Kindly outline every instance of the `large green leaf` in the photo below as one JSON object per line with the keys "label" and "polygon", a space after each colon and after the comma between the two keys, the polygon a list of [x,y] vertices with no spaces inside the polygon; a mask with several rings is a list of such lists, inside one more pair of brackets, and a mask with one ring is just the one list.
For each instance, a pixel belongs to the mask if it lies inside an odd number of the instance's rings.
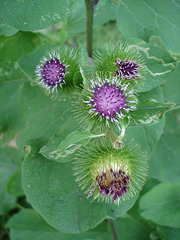
{"label": "large green leaf", "polygon": [[131,125],[147,125],[156,123],[161,120],[165,112],[166,112],[174,108],[175,106],[175,104],[166,102],[162,103],[160,103],[153,99],[149,99],[148,101],[144,102],[140,102],[137,107],[137,111],[133,112],[132,114]]}
{"label": "large green leaf", "polygon": [[61,21],[67,14],[74,0],[54,0],[53,2],[48,0],[40,1],[42,0],[30,0],[32,1],[27,0],[11,1],[1,0],[0,5],[0,24],[20,30],[26,31],[30,31],[42,29]]}
{"label": "large green leaf", "polygon": [[29,83],[23,85],[19,94],[19,100],[21,108],[22,114],[21,118],[25,122],[25,126],[18,136],[17,141],[19,148],[21,148],[27,144],[30,139],[40,138],[44,141],[44,145],[49,139],[49,138],[56,134],[62,136],[62,140],[71,132],[76,130],[79,126],[73,116],[71,102],[68,96],[66,100],[58,101],[53,100],[48,96],[46,96],[40,88],[36,86],[32,87]]}
{"label": "large green leaf", "polygon": [[0,35],[3,35],[7,37],[11,36],[17,33],[18,31],[18,30],[12,27],[8,27],[1,24],[0,25]]}
{"label": "large green leaf", "polygon": [[17,62],[20,58],[26,54],[30,53],[32,51],[41,43],[41,39],[39,34],[29,33],[31,32],[25,33],[20,32],[14,36],[8,38],[1,36],[0,37],[0,57],[1,55],[0,62],[0,81],[11,80],[18,80],[25,79],[25,75],[20,70]]}
{"label": "large green leaf", "polygon": [[[158,182],[160,181],[154,180],[156,179],[150,178],[149,175],[144,186],[143,187],[142,191],[140,192],[138,200],[136,202],[133,207],[129,210],[127,214],[131,216],[137,220],[141,223],[147,225],[145,224],[149,224],[150,223],[145,220],[145,219],[141,217],[139,210],[139,202],[141,198],[141,196],[142,196],[153,188],[160,183]],[[150,224],[149,227],[151,228]]]}
{"label": "large green leaf", "polygon": [[143,217],[146,219],[150,220],[157,224],[171,227],[180,228],[180,193],[179,189],[180,187],[180,183],[176,184],[165,183],[161,183],[153,188],[149,192],[142,196],[139,203],[139,207],[142,218]]}
{"label": "large green leaf", "polygon": [[13,132],[15,132],[19,131],[24,124],[21,116],[20,111],[18,100],[18,95],[20,86],[22,85],[23,81],[19,80],[21,81],[9,81],[0,83],[0,110],[1,114],[0,119],[0,127],[2,132],[7,139],[5,138],[3,141],[9,140],[12,135],[13,138]]}
{"label": "large green leaf", "polygon": [[138,96],[138,101],[141,102],[145,102],[149,100],[149,99],[153,99],[157,101],[158,102],[163,102],[164,100],[163,92],[161,87],[159,86],[157,87],[152,89],[152,90],[144,92],[139,93]]}
{"label": "large green leaf", "polygon": [[[161,181],[170,182],[180,182],[180,176],[179,163],[180,149],[179,147],[180,143],[180,127],[179,120],[180,110],[175,110],[177,111],[172,111],[167,114],[166,119],[166,123],[165,128],[161,137],[158,143],[155,151],[152,156],[150,160],[150,173],[151,177],[155,178]],[[180,103],[180,90],[179,92],[180,84],[179,77],[180,69],[180,65],[178,65],[175,71],[171,74],[163,89],[165,97],[165,100],[169,101],[173,101],[176,103]]]}
{"label": "large green leaf", "polygon": [[144,154],[148,156],[148,158],[150,157],[153,152],[158,141],[161,135],[164,125],[164,119],[162,119],[162,120],[155,124],[147,126],[136,126],[128,127],[126,133],[125,138],[127,141],[131,141],[133,140],[132,144],[137,144],[141,146],[141,147],[144,152]]}
{"label": "large green leaf", "polygon": [[22,176],[21,172],[21,168],[19,168],[9,179],[8,183],[7,184],[7,192],[11,195],[15,197],[23,196],[24,194],[24,192],[22,188],[22,182],[21,180]]}
{"label": "large green leaf", "polygon": [[11,217],[6,225],[6,227],[10,229],[10,236],[11,240],[33,240],[31,239],[46,240],[79,240],[91,239],[96,240],[108,240],[109,236],[106,231],[107,227],[107,222],[104,222],[96,228],[91,231],[84,233],[74,235],[70,234],[65,234],[60,232],[53,228],[45,222],[39,214],[32,209],[25,209],[14,215]]}
{"label": "large green leaf", "polygon": [[157,226],[157,230],[156,230],[159,235],[161,239],[162,240],[176,240],[180,239],[180,228],[176,229],[178,228],[174,228],[159,226]]}
{"label": "large green leaf", "polygon": [[72,163],[58,163],[48,160],[38,153],[39,149],[36,145],[40,143],[39,139],[37,141],[29,154],[23,163],[23,186],[28,200],[31,204],[41,215],[48,223],[59,231],[75,233],[86,231],[96,226],[106,218],[112,218],[114,219],[125,213],[133,205],[137,198],[137,196],[126,201],[122,201],[118,207],[116,204],[107,204],[95,201],[93,202],[81,191],[75,181],[75,177],[73,176]]}
{"label": "large green leaf", "polygon": [[47,144],[40,149],[40,153],[45,157],[52,160],[59,162],[65,162],[73,160],[74,156],[75,157],[74,153],[82,146],[86,146],[89,142],[91,139],[99,137],[105,136],[105,134],[101,134],[97,135],[84,131],[84,132],[77,131],[70,133],[61,143],[61,135],[60,137],[56,136],[53,136]]}
{"label": "large green leaf", "polygon": [[180,182],[180,170],[179,165],[180,147],[179,149],[180,143],[180,128],[179,119],[180,111],[174,111],[167,114],[165,128],[158,143],[156,147],[156,149],[152,156],[150,160],[150,176],[164,182]]}
{"label": "large green leaf", "polygon": [[1,150],[0,151],[0,196],[0,215],[1,215],[7,212],[11,209],[15,207],[16,198],[8,193],[7,190],[7,184],[12,175],[21,167],[21,154],[18,150],[10,148],[5,148]]}
{"label": "large green leaf", "polygon": [[165,47],[172,52],[179,53],[180,51],[179,38],[180,40],[180,27],[179,23],[180,21],[180,17],[179,12],[180,6],[178,1],[168,0],[165,1],[161,0],[158,1],[154,0],[149,1],[147,0],[122,0],[120,6],[118,10],[118,14],[117,19],[120,31],[124,37],[134,37],[142,39],[148,41],[150,37],[155,35],[160,37]]}
{"label": "large green leaf", "polygon": [[[149,240],[150,231],[151,231],[147,224],[144,223],[135,218],[130,216],[131,215],[126,214],[126,215],[119,218],[114,221],[114,225],[118,239],[127,240],[133,239],[134,240]],[[108,240],[112,240],[115,238],[113,237],[112,237]],[[112,231],[111,228],[110,231]],[[128,230],[129,228],[129,232]]]}
{"label": "large green leaf", "polygon": [[3,138],[1,138],[1,146],[5,146],[23,126],[24,124],[20,111],[18,99],[19,90],[22,84],[26,77],[24,73],[21,71],[17,62],[25,54],[27,54],[33,50],[43,41],[39,34],[27,33],[23,33],[21,32],[10,38],[0,37],[0,56],[1,54],[0,63],[0,110],[1,114],[0,121],[0,131],[3,135]]}
{"label": "large green leaf", "polygon": [[[128,127],[126,132],[125,139],[129,141],[133,140],[134,145],[135,143],[139,144],[145,153],[146,155],[147,153],[149,158],[151,155],[161,135],[164,125],[164,119],[162,119],[162,120],[156,123],[151,125],[133,126]],[[159,102],[163,102],[163,95],[162,91],[160,87],[157,87],[149,91],[139,93],[138,98],[140,102],[145,102],[152,98]]]}
{"label": "large green leaf", "polygon": [[163,89],[164,94],[165,98],[166,101],[170,101],[175,103],[180,104],[180,90],[179,92],[180,84],[179,78],[180,74],[180,64],[177,64],[176,68],[169,76],[165,84],[162,89]]}

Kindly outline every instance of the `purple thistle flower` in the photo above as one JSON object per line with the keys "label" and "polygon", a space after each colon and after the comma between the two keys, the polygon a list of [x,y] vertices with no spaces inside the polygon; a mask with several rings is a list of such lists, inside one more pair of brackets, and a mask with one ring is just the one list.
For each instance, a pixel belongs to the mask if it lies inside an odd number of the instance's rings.
{"label": "purple thistle flower", "polygon": [[123,79],[131,79],[135,80],[136,84],[137,83],[136,78],[141,78],[141,76],[138,72],[139,67],[140,67],[142,66],[138,64],[133,61],[129,60],[122,61],[122,60],[118,58],[117,60],[116,58],[116,63],[115,63],[118,68],[118,69],[115,74],[116,77],[119,77]]}
{"label": "purple thistle flower", "polygon": [[38,65],[37,65],[35,73],[36,73],[37,77],[37,81],[45,88],[50,92],[51,88],[53,93],[55,89],[57,93],[57,88],[59,85],[62,89],[62,85],[65,84],[65,75],[69,72],[66,72],[66,67],[67,69],[68,65],[64,64],[64,60],[61,62],[59,54],[56,54],[54,50],[53,54],[50,54],[49,52],[49,58],[45,57],[39,62],[42,62]]}
{"label": "purple thistle flower", "polygon": [[136,108],[137,100],[133,94],[133,90],[128,91],[129,82],[128,84],[124,84],[122,85],[118,78],[114,77],[110,80],[106,78],[104,79],[106,80],[101,80],[100,78],[96,81],[91,80],[91,85],[88,91],[86,98],[82,100],[86,105],[89,115],[90,113],[92,117],[99,117],[100,122],[101,121],[105,120],[108,127],[110,122],[115,123],[120,129],[120,120],[129,116],[127,116],[130,110],[134,110]]}

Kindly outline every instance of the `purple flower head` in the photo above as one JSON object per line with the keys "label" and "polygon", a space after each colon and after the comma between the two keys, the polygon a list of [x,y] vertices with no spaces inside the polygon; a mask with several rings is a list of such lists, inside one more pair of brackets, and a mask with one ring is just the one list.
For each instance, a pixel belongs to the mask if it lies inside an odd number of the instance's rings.
{"label": "purple flower head", "polygon": [[100,122],[105,120],[107,126],[110,127],[109,124],[111,122],[116,124],[119,128],[120,120],[127,116],[130,110],[134,110],[136,108],[135,105],[137,102],[134,95],[133,94],[133,90],[128,90],[129,82],[128,84],[124,84],[122,85],[120,81],[115,77],[114,76],[111,80],[107,78],[103,80],[100,79],[100,78],[96,81],[91,80],[91,85],[88,91],[86,99],[81,100],[86,104],[86,105],[88,112],[91,116],[95,118],[99,118]]}
{"label": "purple flower head", "polygon": [[50,54],[50,52],[48,57],[44,57],[40,62],[41,62],[36,68],[37,81],[45,88],[50,91],[54,92],[55,89],[57,93],[57,88],[59,85],[62,89],[62,85],[65,84],[65,75],[69,72],[66,72],[66,67],[67,69],[68,65],[64,64],[64,60],[61,62],[59,54],[56,54],[54,50],[53,54]]}
{"label": "purple flower head", "polygon": [[138,72],[139,67],[140,67],[142,66],[138,64],[133,61],[129,60],[122,61],[122,60],[118,58],[117,60],[116,58],[116,63],[115,63],[118,68],[118,69],[115,74],[115,76],[119,77],[123,79],[131,79],[135,80],[136,84],[137,83],[136,78],[141,78],[141,76]]}

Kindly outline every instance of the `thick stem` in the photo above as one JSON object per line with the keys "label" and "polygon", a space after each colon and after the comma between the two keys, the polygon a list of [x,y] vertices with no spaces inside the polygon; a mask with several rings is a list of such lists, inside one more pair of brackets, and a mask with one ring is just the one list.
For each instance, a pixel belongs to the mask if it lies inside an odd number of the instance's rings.
{"label": "thick stem", "polygon": [[113,234],[114,240],[118,240],[118,237],[115,229],[114,224],[112,219],[108,219],[109,223],[110,223],[111,229]]}
{"label": "thick stem", "polygon": [[86,26],[87,30],[86,28],[87,34],[87,48],[88,56],[91,57],[92,57],[92,50],[93,34],[93,4],[92,0],[85,0],[86,8],[86,22],[87,20],[86,24],[87,24]]}

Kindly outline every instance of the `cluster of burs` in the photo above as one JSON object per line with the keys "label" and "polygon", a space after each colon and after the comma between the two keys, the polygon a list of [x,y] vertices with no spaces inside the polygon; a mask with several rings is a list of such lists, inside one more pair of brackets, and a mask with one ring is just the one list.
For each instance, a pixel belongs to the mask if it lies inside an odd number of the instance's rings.
{"label": "cluster of burs", "polygon": [[141,146],[125,140],[126,133],[126,129],[131,121],[131,117],[136,110],[138,102],[137,86],[141,85],[145,76],[146,69],[144,61],[136,47],[128,44],[119,43],[115,45],[112,44],[106,45],[94,52],[93,59],[81,55],[81,51],[62,47],[55,49],[48,53],[41,59],[40,63],[36,68],[36,82],[42,86],[48,94],[61,97],[64,93],[72,95],[73,90],[73,106],[75,115],[80,123],[82,130],[101,135],[101,137],[94,139],[88,146],[83,148],[77,153],[74,165],[74,174],[81,189],[85,189],[85,194],[93,200],[97,199],[107,202],[114,202],[118,204],[123,200],[135,195],[142,187],[145,181],[147,174],[147,165],[146,154],[141,151]]}

